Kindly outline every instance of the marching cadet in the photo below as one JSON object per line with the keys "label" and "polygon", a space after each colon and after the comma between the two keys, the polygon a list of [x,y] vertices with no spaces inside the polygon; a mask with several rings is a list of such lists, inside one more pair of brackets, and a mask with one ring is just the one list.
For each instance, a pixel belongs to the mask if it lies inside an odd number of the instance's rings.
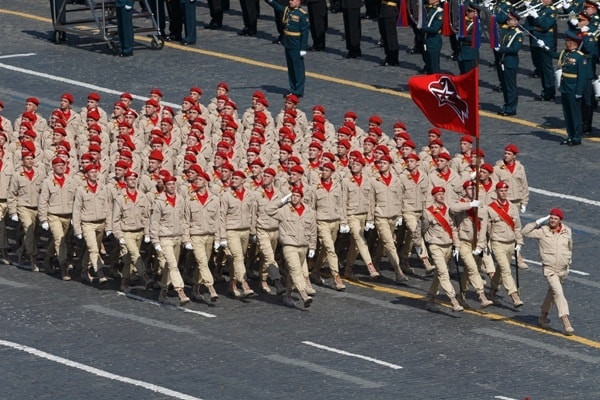
{"label": "marching cadet", "polygon": [[41,185],[45,177],[41,170],[34,167],[34,154],[29,151],[23,151],[21,155],[22,167],[16,168],[10,180],[7,199],[8,213],[13,222],[21,222],[24,233],[23,244],[17,251],[17,264],[21,264],[23,249],[30,256],[31,270],[35,272],[39,271],[37,260],[37,252],[38,254],[36,229],[37,227],[37,214],[39,194]]}
{"label": "marching cadet", "polygon": [[87,117],[88,112],[93,111],[97,111],[99,116],[98,121],[105,125],[108,121],[107,112],[99,106],[101,100],[101,96],[98,93],[92,92],[87,95],[87,106],[82,108],[80,115],[82,121],[88,121],[88,115]]}
{"label": "marching cadet", "polygon": [[309,24],[307,12],[300,7],[302,1],[298,0],[289,0],[289,5],[285,7],[273,0],[266,0],[268,4],[276,10],[283,12],[283,21],[285,25],[282,43],[285,49],[286,63],[287,63],[290,92],[299,97],[304,96],[305,76],[304,58],[307,48]]}
{"label": "marching cadet", "polygon": [[500,57],[497,67],[501,76],[500,82],[504,100],[504,104],[501,111],[497,115],[506,116],[516,115],[518,100],[517,81],[516,81],[519,58],[518,54],[523,42],[523,34],[517,27],[520,17],[514,12],[508,13],[507,23],[508,27],[501,38],[500,42],[494,50]]}
{"label": "marching cadet", "polygon": [[31,123],[33,130],[37,133],[41,133],[47,130],[47,123],[43,116],[37,112],[40,104],[40,100],[36,97],[28,97],[25,102],[25,110],[23,114],[14,121],[14,126],[15,128],[21,125],[22,120],[23,122],[23,117],[27,116]]}
{"label": "marching cadet", "polygon": [[351,228],[346,224],[340,225],[341,216],[342,190],[340,183],[331,178],[336,169],[333,163],[323,163],[320,183],[317,184],[315,190],[315,205],[317,230],[320,248],[316,263],[314,272],[319,276],[322,263],[326,257],[335,285],[334,288],[339,291],[344,290],[345,286],[340,276],[339,269],[339,262],[335,247],[335,243],[337,239],[338,230],[342,233],[349,233]]}
{"label": "marching cadet", "polygon": [[572,258],[572,233],[570,228],[563,223],[564,216],[562,211],[557,208],[553,208],[548,215],[526,225],[522,230],[523,236],[538,240],[543,273],[548,283],[549,287],[541,307],[541,313],[538,321],[542,327],[549,328],[548,314],[553,304],[556,304],[559,317],[563,323],[565,335],[574,335],[574,330],[569,321],[569,310],[567,301],[564,294],[562,285],[568,273]]}
{"label": "marching cadet", "polygon": [[592,81],[588,78],[591,71],[589,67],[589,61],[585,56],[578,48],[581,42],[581,38],[574,32],[568,31],[565,43],[566,49],[560,53],[558,63],[562,68],[562,72],[560,89],[561,95],[561,101],[567,132],[567,138],[559,143],[562,145],[576,146],[582,144],[582,99],[586,90],[586,86]]}
{"label": "marching cadet", "polygon": [[[494,167],[493,179],[499,182],[506,182],[508,185],[508,197],[509,201],[517,206],[521,213],[525,213],[527,208],[529,197],[529,189],[525,169],[522,163],[515,158],[520,151],[515,144],[508,144],[504,150],[504,156],[502,160],[497,161]],[[519,252],[518,267],[521,269],[527,269],[528,267]]]}
{"label": "marching cadet", "polygon": [[212,302],[217,301],[218,296],[214,288],[214,280],[208,264],[213,247],[217,250],[220,245],[221,240],[219,236],[218,222],[220,217],[220,201],[219,197],[208,190],[208,184],[210,181],[210,176],[204,171],[200,170],[189,194],[189,207],[190,211],[189,228],[190,243],[193,249],[192,252],[197,265],[193,278],[194,284],[192,291],[192,296],[196,299],[202,299],[201,289],[204,288],[208,291],[209,297]]}
{"label": "marching cadet", "polygon": [[451,168],[457,172],[459,176],[462,176],[465,170],[469,170],[471,163],[471,158],[473,155],[473,151],[472,146],[473,140],[472,136],[468,135],[463,135],[459,142],[460,149],[460,153],[457,153],[451,161]]}
{"label": "marching cadet", "polygon": [[105,283],[107,279],[104,275],[102,262],[100,258],[100,250],[107,219],[111,216],[112,206],[109,202],[109,192],[106,186],[98,179],[99,171],[98,167],[93,164],[89,164],[84,169],[84,175],[85,179],[84,183],[77,188],[73,205],[72,218],[73,222],[74,236],[80,240],[84,240],[86,247],[86,251],[82,259],[81,279],[91,284],[93,280],[90,271],[90,265],[97,274],[100,283]]}
{"label": "marching cadet", "polygon": [[[475,199],[475,182],[471,180],[463,182],[463,188],[466,196],[461,197],[458,202],[450,204],[450,210],[457,228],[459,241],[460,241],[458,248],[460,258],[463,260],[464,270],[460,277],[462,293],[459,295],[463,303],[466,299],[467,279],[477,292],[480,302],[480,308],[485,308],[493,304],[485,295],[484,290],[484,283],[479,272],[478,266],[481,265],[483,250],[486,246],[487,239],[486,234],[486,228],[482,222],[485,208],[479,208],[480,201]],[[475,239],[476,234],[476,243],[474,243]]]}
{"label": "marching cadet", "polygon": [[[158,301],[169,304],[168,293],[169,285],[172,285],[178,296],[180,305],[184,305],[190,301],[184,291],[184,282],[178,267],[178,261],[183,239],[189,236],[188,229],[189,209],[188,198],[178,195],[176,185],[177,178],[172,175],[164,176],[164,192],[160,193],[154,201],[150,217],[150,239],[157,254],[159,265],[164,265],[161,281],[161,289]],[[190,243],[186,243],[186,249],[192,249]]]}
{"label": "marching cadet", "polygon": [[[444,187],[446,189],[445,196],[446,201],[450,204],[453,202],[458,200],[459,196],[462,191],[461,180],[460,176],[448,166],[452,156],[446,152],[442,152],[435,160],[437,167],[429,173],[428,177],[429,179],[428,194],[433,187],[440,186]],[[426,199],[426,204],[428,205],[432,203],[433,199],[433,195],[428,195]]]}
{"label": "marching cadet", "polygon": [[6,227],[6,218],[8,214],[7,200],[8,196],[8,189],[14,170],[11,156],[4,151],[4,144],[7,139],[6,133],[0,130],[0,210],[0,262],[3,264],[10,264],[7,251],[8,247],[8,239]]}
{"label": "marching cadet", "polygon": [[441,33],[443,21],[443,9],[439,6],[440,0],[427,0],[426,11],[426,25],[420,30],[425,36],[425,40],[423,58],[425,64],[424,71],[427,75],[441,72],[440,65],[440,55],[442,44],[442,38]]}
{"label": "marching cadet", "polygon": [[466,9],[464,18],[465,30],[465,34],[460,36],[458,39],[459,49],[459,53],[457,59],[460,73],[463,74],[468,72],[475,68],[478,64],[479,54],[479,49],[472,44],[472,35],[476,18],[478,18],[477,9],[470,3]]}
{"label": "marching cadet", "polygon": [[277,203],[271,205],[268,212],[272,216],[279,221],[279,242],[282,247],[282,253],[288,269],[289,277],[287,284],[287,291],[283,298],[284,306],[295,307],[294,301],[291,296],[292,289],[297,290],[303,302],[305,308],[309,307],[314,299],[307,293],[306,286],[307,282],[304,276],[303,267],[307,257],[311,260],[315,255],[317,240],[317,232],[315,212],[311,208],[304,205],[302,200],[303,192],[300,187],[293,187],[290,193],[285,196]]}
{"label": "marching cadet", "polygon": [[79,114],[75,112],[72,108],[74,102],[74,98],[72,94],[68,93],[65,93],[61,95],[58,109],[63,119],[67,122],[67,126],[72,130],[77,130],[82,123],[81,119]]}
{"label": "marching cadet", "polygon": [[[244,189],[244,182],[247,176],[240,170],[233,172],[230,189],[222,192],[221,197],[218,235],[221,240],[220,245],[224,248],[228,248],[232,256],[232,269],[230,273],[230,292],[235,298],[252,296],[255,292],[248,286],[246,271],[245,258],[250,236],[255,234],[256,218],[256,201],[255,192]],[[243,292],[238,291],[238,284],[241,284]]]}
{"label": "marching cadet", "polygon": [[139,251],[143,240],[146,244],[150,242],[149,225],[150,212],[152,207],[151,194],[138,191],[138,173],[128,169],[124,175],[125,188],[114,195],[112,211],[112,224],[113,234],[119,245],[124,251],[122,277],[120,288],[123,292],[129,292],[131,277],[134,268],[143,280],[147,282],[146,267]]}
{"label": "marching cadet", "polygon": [[[68,259],[69,243],[72,238],[71,222],[75,193],[78,183],[73,177],[65,174],[66,164],[65,160],[59,157],[55,157],[52,161],[52,174],[45,178],[41,186],[41,190],[38,201],[38,218],[41,228],[46,231],[50,230],[53,242],[54,252],[57,256],[60,268],[61,275],[63,280],[67,281],[71,280],[68,269]],[[52,269],[49,264],[46,269]]]}
{"label": "marching cadet", "polygon": [[430,191],[434,199],[433,204],[426,208],[422,217],[425,244],[429,247],[428,251],[436,268],[436,272],[426,297],[428,309],[432,307],[434,303],[436,294],[441,286],[451,302],[452,310],[456,312],[463,311],[464,309],[457,300],[455,291],[450,279],[448,267],[448,262],[452,256],[455,256],[459,250],[459,238],[457,230],[453,220],[450,216],[449,209],[445,202],[445,187],[437,186]]}
{"label": "marching cadet", "polygon": [[485,213],[484,224],[486,224],[492,253],[496,263],[497,271],[492,278],[489,299],[497,304],[496,296],[499,284],[502,283],[508,294],[512,299],[514,307],[521,307],[523,303],[519,296],[517,288],[511,272],[511,259],[514,253],[519,254],[523,245],[521,230],[521,222],[519,216],[519,211],[515,205],[508,200],[509,185],[505,181],[500,181],[496,185],[497,200],[489,204]]}
{"label": "marching cadet", "polygon": [[408,281],[408,279],[401,268],[393,232],[402,225],[402,201],[403,193],[399,178],[391,173],[391,166],[393,162],[389,155],[386,155],[376,162],[379,169],[379,175],[371,181],[373,194],[374,206],[374,220],[381,243],[386,252],[390,262],[394,270],[396,283],[400,283]]}

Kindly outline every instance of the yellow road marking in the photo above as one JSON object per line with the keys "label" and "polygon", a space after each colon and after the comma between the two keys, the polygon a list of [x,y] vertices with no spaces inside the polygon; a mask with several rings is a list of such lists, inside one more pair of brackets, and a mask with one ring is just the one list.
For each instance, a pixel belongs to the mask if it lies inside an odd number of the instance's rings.
{"label": "yellow road marking", "polygon": [[[485,311],[480,311],[473,309],[466,309],[462,312],[469,314],[489,319],[489,320],[501,322],[516,326],[540,333],[553,336],[571,341],[594,348],[600,349],[600,342],[575,335],[571,336],[567,336],[560,332],[541,328],[535,325],[530,324],[518,321],[506,316]],[[380,292],[397,295],[402,297],[424,301],[425,297],[421,295],[407,291],[355,280],[344,280],[348,283],[356,286],[373,290]],[[451,308],[450,304],[444,303],[435,303],[448,308]]]}

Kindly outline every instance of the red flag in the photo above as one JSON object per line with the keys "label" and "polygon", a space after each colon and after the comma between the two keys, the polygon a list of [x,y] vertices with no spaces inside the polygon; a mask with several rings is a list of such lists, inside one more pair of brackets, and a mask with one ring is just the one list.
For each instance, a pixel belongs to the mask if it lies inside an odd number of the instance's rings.
{"label": "red flag", "polygon": [[441,74],[421,75],[414,76],[409,79],[408,84],[411,97],[429,121],[436,127],[474,136],[479,138],[479,120],[478,67],[462,75]]}
{"label": "red flag", "polygon": [[443,17],[442,32],[441,32],[443,36],[450,36],[454,34],[451,27],[450,18],[451,20],[450,13],[450,6],[448,1],[445,1],[443,7]]}

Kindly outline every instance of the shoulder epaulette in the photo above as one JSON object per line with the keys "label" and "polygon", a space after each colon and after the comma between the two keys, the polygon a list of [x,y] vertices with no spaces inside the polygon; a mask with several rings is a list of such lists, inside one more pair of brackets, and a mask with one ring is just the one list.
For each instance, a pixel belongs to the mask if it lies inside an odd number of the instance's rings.
{"label": "shoulder epaulette", "polygon": [[302,13],[307,14],[307,11],[302,8],[299,8],[299,9]]}
{"label": "shoulder epaulette", "polygon": [[583,55],[585,54],[581,51],[579,50],[575,51],[580,55],[584,56]]}

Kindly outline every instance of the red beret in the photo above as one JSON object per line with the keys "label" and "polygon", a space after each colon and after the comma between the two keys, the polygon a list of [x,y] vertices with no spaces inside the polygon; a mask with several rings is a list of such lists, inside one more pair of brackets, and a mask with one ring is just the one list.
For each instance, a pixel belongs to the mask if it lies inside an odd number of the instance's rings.
{"label": "red beret", "polygon": [[289,157],[288,162],[288,163],[291,162],[295,163],[295,165],[301,165],[302,163],[302,162],[298,156],[293,155]]}
{"label": "red beret", "polygon": [[208,182],[210,182],[210,177],[205,171],[201,170],[198,173],[198,177],[199,177],[207,181]]}
{"label": "red beret", "polygon": [[377,135],[378,136],[382,136],[383,134],[383,132],[380,127],[376,126],[377,127],[370,127],[368,130],[369,133],[373,133]]}
{"label": "red beret", "polygon": [[171,125],[173,125],[173,120],[170,118],[166,117],[161,119],[161,123],[167,123]]}
{"label": "red beret", "polygon": [[122,160],[118,160],[115,164],[115,168],[127,169],[131,166],[126,161]]}
{"label": "red beret", "polygon": [[493,173],[494,169],[494,168],[491,164],[487,163],[485,163],[481,165],[480,168],[481,169],[488,171],[489,173]]}
{"label": "red beret", "polygon": [[300,194],[303,198],[304,194],[302,188],[297,186],[293,186],[295,187],[292,187],[291,192],[292,193]]}
{"label": "red beret", "polygon": [[89,164],[84,168],[84,172],[87,173],[91,171],[92,170],[98,170],[98,167],[94,164]]}
{"label": "red beret", "polygon": [[197,104],[196,103],[196,101],[193,97],[189,96],[186,96],[183,100],[183,102],[187,102],[193,105]]}
{"label": "red beret", "polygon": [[269,107],[269,103],[267,99],[264,97],[258,97],[257,100],[257,102],[265,106],[265,107]]}
{"label": "red beret", "polygon": [[321,124],[325,124],[326,120],[324,116],[320,115],[314,115],[312,119],[313,122],[316,122]]}
{"label": "red beret", "polygon": [[285,123],[283,124],[290,124],[294,126],[296,125],[296,121],[295,119],[291,117],[286,117],[288,118],[284,118],[283,122]]}
{"label": "red beret", "polygon": [[550,215],[559,217],[561,220],[564,219],[564,215],[562,211],[558,208],[552,208],[549,213]]}
{"label": "red beret", "polygon": [[383,155],[385,156],[381,157],[380,161],[385,161],[391,164],[392,162],[393,164],[393,161],[391,157],[392,156],[387,155]]}
{"label": "red beret", "polygon": [[294,172],[300,174],[304,174],[304,168],[300,165],[294,165],[290,170],[290,172]]}
{"label": "red beret", "polygon": [[22,151],[21,153],[21,157],[23,158],[30,157],[34,157],[34,153],[29,151]]}
{"label": "red beret", "polygon": [[133,170],[129,169],[125,172],[124,177],[126,178],[133,177],[137,178],[140,176]]}
{"label": "red beret", "polygon": [[513,144],[509,144],[505,147],[504,151],[508,151],[513,153],[518,155],[519,151],[516,145]]}
{"label": "red beret", "polygon": [[450,161],[451,159],[451,155],[449,153],[445,152],[441,152],[438,157],[439,158],[440,158]]}
{"label": "red beret", "polygon": [[220,82],[217,84],[217,88],[222,88],[226,90],[227,92],[229,91],[229,87],[227,83],[225,82]]}
{"label": "red beret", "polygon": [[190,92],[199,93],[197,94],[202,95],[203,92],[201,88],[196,86],[195,86],[191,88],[190,87]]}
{"label": "red beret", "polygon": [[24,132],[24,136],[28,136],[34,139],[38,136],[37,135],[35,131],[31,129],[29,129]]}
{"label": "red beret", "polygon": [[133,155],[131,151],[124,149],[119,152],[119,153],[121,157],[123,157],[131,159],[133,158]]}
{"label": "red beret", "polygon": [[502,181],[501,181],[496,184],[496,189],[501,189],[508,188],[509,186],[506,182]]}
{"label": "red beret", "polygon": [[89,100],[93,100],[99,102],[101,100],[101,96],[97,93],[91,92],[93,93],[88,94],[87,99]]}
{"label": "red beret", "polygon": [[217,151],[219,152],[216,152],[215,157],[219,157],[226,161],[228,160],[228,157],[226,153],[221,151]]}
{"label": "red beret", "polygon": [[26,118],[31,121],[35,120],[36,118],[35,114],[29,111],[27,112],[22,113],[22,118]]}
{"label": "red beret", "polygon": [[174,176],[169,174],[169,175],[164,177],[163,180],[164,183],[172,182],[176,182],[177,180],[178,179]]}
{"label": "red beret", "polygon": [[36,147],[35,148],[35,143],[32,141],[26,141],[21,144],[23,148],[31,152],[35,153]]}
{"label": "red beret", "polygon": [[228,149],[230,148],[230,144],[228,142],[224,141],[221,141],[217,143],[216,147],[219,148],[223,148]]}
{"label": "red beret", "polygon": [[475,182],[471,180],[467,180],[469,181],[465,181],[462,186],[463,186],[464,190],[465,189],[468,187],[473,187],[475,186]]}
{"label": "red beret", "polygon": [[315,139],[322,141],[322,142],[326,141],[326,138],[323,132],[319,131],[320,132],[315,132],[312,137]]}
{"label": "red beret", "polygon": [[235,171],[235,168],[231,163],[227,162],[222,165],[222,169],[226,169],[232,171],[232,172]]}
{"label": "red beret", "polygon": [[354,160],[364,166],[365,164],[366,166],[366,160],[363,155],[359,153],[354,158]]}
{"label": "red beret", "polygon": [[94,159],[92,155],[88,153],[84,153],[81,157],[81,160],[93,161],[93,159]]}
{"label": "red beret", "polygon": [[97,121],[100,119],[100,115],[98,111],[95,109],[91,110],[90,109],[87,113],[87,118],[90,119],[94,119],[92,120]]}
{"label": "red beret", "polygon": [[37,106],[39,106],[40,102],[38,98],[34,97],[29,97],[26,99],[26,103],[32,103],[36,105]]}
{"label": "red beret", "polygon": [[321,144],[321,143],[313,141],[309,144],[309,148],[317,148],[318,150],[322,150],[323,148]]}
{"label": "red beret", "polygon": [[367,136],[363,141],[363,143],[370,143],[376,146],[378,143],[377,139],[374,138],[370,136]]}
{"label": "red beret", "polygon": [[354,120],[358,118],[357,114],[356,113],[352,111],[349,111],[345,113],[344,118],[349,118],[354,119]]}
{"label": "red beret", "polygon": [[403,131],[394,135],[395,138],[402,138],[407,141],[412,139],[409,133],[405,131]]}
{"label": "red beret", "polygon": [[393,126],[394,129],[399,128],[405,130],[406,130],[406,126],[404,122],[400,121],[397,121]]}
{"label": "red beret", "polygon": [[334,154],[330,152],[324,152],[322,155],[322,157],[326,158],[333,162],[336,158]]}
{"label": "red beret", "polygon": [[93,144],[88,147],[88,152],[96,152],[101,153],[102,151],[102,150],[101,146],[97,145],[98,144]]}
{"label": "red beret", "polygon": [[266,115],[262,112],[256,112],[254,116],[254,123],[260,123],[261,125],[266,126],[268,123],[268,119]]}
{"label": "red beret", "polygon": [[419,156],[415,153],[411,153],[406,156],[407,161],[409,159],[413,159],[418,161],[420,160]]}
{"label": "red beret", "polygon": [[237,171],[234,171],[232,176],[236,176],[240,178],[245,179],[247,178],[246,174],[243,171],[239,170],[235,170]]}
{"label": "red beret", "polygon": [[123,102],[122,101],[118,101],[114,103],[114,107],[119,107],[126,111],[129,107]]}
{"label": "red beret", "polygon": [[131,100],[133,100],[133,96],[129,93],[125,92],[126,93],[122,93],[119,97],[122,99],[125,98]]}
{"label": "red beret", "polygon": [[63,136],[66,136],[67,134],[66,130],[64,128],[60,127],[57,127],[53,128],[53,133],[57,133]]}
{"label": "red beret", "polygon": [[74,98],[72,94],[68,93],[64,93],[63,95],[62,93],[61,99],[66,99],[71,105],[74,101]]}
{"label": "red beret", "polygon": [[286,101],[287,101],[291,102],[298,105],[299,99],[295,94],[289,94],[285,97]]}
{"label": "red beret", "polygon": [[197,157],[193,154],[186,154],[184,157],[184,161],[187,161],[192,163],[195,164],[197,163]]}
{"label": "red beret", "polygon": [[129,116],[133,116],[134,118],[138,118],[138,116],[137,112],[130,108],[131,109],[128,109],[125,115]]}
{"label": "red beret", "polygon": [[266,168],[263,172],[263,174],[268,174],[272,176],[276,176],[277,174],[277,173],[274,168],[268,167],[270,168]]}
{"label": "red beret", "polygon": [[287,144],[279,146],[279,150],[287,152],[291,154],[293,153],[293,149],[291,145],[288,145]]}
{"label": "red beret", "polygon": [[99,144],[102,143],[102,140],[100,136],[98,135],[91,135],[88,140],[90,142],[95,142]]}
{"label": "red beret", "polygon": [[438,136],[438,138],[442,136],[442,132],[437,128],[432,128],[428,130],[428,134],[430,134],[432,133]]}
{"label": "red beret", "polygon": [[433,139],[435,140],[430,141],[428,145],[428,146],[437,145],[441,147],[445,146],[444,145],[442,141],[443,140],[437,139]]}
{"label": "red beret", "polygon": [[163,97],[163,94],[161,90],[157,88],[153,88],[150,92],[150,94],[159,95],[157,96]]}
{"label": "red beret", "polygon": [[71,145],[68,141],[64,140],[59,143],[60,146],[65,147],[66,150],[69,151],[71,150]]}
{"label": "red beret", "polygon": [[344,125],[340,127],[337,132],[339,133],[337,134],[343,134],[348,136],[352,136],[353,133],[351,129],[348,127]]}
{"label": "red beret", "polygon": [[58,164],[61,163],[65,164],[66,163],[63,159],[59,157],[56,157],[52,159],[52,165]]}
{"label": "red beret", "polygon": [[369,119],[368,123],[373,123],[379,125],[383,124],[382,123],[382,118],[377,115],[372,115]]}
{"label": "red beret", "polygon": [[188,171],[192,171],[198,173],[196,174],[200,174],[202,172],[202,168],[201,166],[197,164],[192,164],[188,170]]}
{"label": "red beret", "polygon": [[378,151],[384,154],[385,155],[389,155],[389,148],[387,146],[381,145],[377,145],[374,150],[374,151]]}
{"label": "red beret", "polygon": [[322,113],[323,114],[325,114],[326,111],[324,106],[322,105],[317,105],[313,106],[313,111],[318,111]]}
{"label": "red beret", "polygon": [[323,168],[331,169],[329,170],[334,171],[336,170],[334,164],[330,162],[327,162],[322,165]]}
{"label": "red beret", "polygon": [[350,149],[351,145],[349,141],[346,139],[341,139],[343,140],[339,140],[337,144],[338,146],[340,145],[346,148],[346,149]]}
{"label": "red beret", "polygon": [[473,137],[468,135],[463,135],[460,140],[460,142],[464,142],[473,143]]}
{"label": "red beret", "polygon": [[[102,132],[102,129],[100,125],[96,123],[93,123],[88,127],[88,131],[92,131],[91,130],[101,133],[99,132]],[[129,127],[129,125],[126,126]]]}
{"label": "red beret", "polygon": [[445,192],[445,188],[441,186],[436,186],[432,188],[431,193],[433,195],[435,195],[437,193],[443,193]]}
{"label": "red beret", "polygon": [[146,105],[150,105],[158,108],[159,106],[159,102],[154,99],[148,99],[145,103]]}
{"label": "red beret", "polygon": [[257,158],[257,159],[253,161],[250,165],[251,166],[257,165],[261,167],[265,167],[265,165],[263,161],[259,158]]}
{"label": "red beret", "polygon": [[260,149],[256,147],[249,147],[246,151],[246,153],[253,153],[259,155],[260,153]]}

